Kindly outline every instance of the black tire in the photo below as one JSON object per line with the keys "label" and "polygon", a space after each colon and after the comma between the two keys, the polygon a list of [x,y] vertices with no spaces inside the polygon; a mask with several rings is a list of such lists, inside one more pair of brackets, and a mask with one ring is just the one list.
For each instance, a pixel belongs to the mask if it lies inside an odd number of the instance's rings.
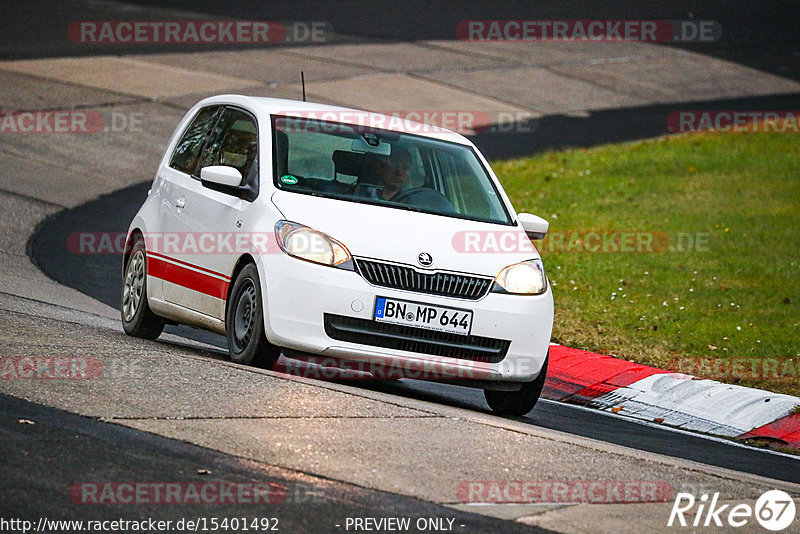
{"label": "black tire", "polygon": [[254,264],[250,263],[241,270],[235,279],[226,311],[226,333],[231,360],[237,363],[271,369],[277,361],[281,352],[280,348],[268,342],[264,330],[263,303],[257,268]]}
{"label": "black tire", "polygon": [[164,320],[152,312],[148,305],[147,292],[147,276],[146,253],[144,241],[141,236],[137,236],[130,253],[123,267],[121,305],[120,309],[123,328],[126,334],[135,337],[153,340],[159,337],[165,326]]}
{"label": "black tire", "polygon": [[520,390],[514,391],[484,390],[485,398],[489,406],[494,412],[504,415],[510,415],[523,416],[530,412],[535,406],[541,394],[545,382],[549,358],[549,351],[539,375],[533,381],[524,383]]}

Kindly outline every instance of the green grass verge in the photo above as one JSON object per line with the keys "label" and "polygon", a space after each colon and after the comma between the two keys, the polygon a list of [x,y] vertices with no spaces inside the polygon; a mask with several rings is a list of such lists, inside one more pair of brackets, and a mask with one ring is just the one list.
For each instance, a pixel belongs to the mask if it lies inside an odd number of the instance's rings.
{"label": "green grass verge", "polygon": [[[796,134],[721,134],[707,133],[668,137],[624,144],[546,153],[530,158],[496,162],[492,164],[517,210],[539,214],[550,221],[551,237],[539,244],[554,291],[556,307],[553,341],[566,345],[617,356],[645,364],[800,396],[800,137]],[[643,252],[603,252],[602,238],[620,240],[613,232],[636,232]],[[580,251],[599,246],[600,252]]]}

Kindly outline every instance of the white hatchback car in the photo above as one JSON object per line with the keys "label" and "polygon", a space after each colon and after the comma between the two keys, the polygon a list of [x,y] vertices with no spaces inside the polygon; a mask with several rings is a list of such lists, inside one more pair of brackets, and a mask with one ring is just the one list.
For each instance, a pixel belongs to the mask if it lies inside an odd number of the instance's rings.
{"label": "white hatchback car", "polygon": [[122,322],[127,334],[154,340],[168,323],[197,326],[226,335],[233,362],[272,367],[282,352],[292,358],[319,357],[381,376],[387,370],[403,370],[399,376],[434,379],[483,388],[490,408],[504,414],[525,414],[534,407],[544,383],[553,318],[553,299],[541,260],[530,240],[545,236],[549,223],[535,215],[516,213],[486,160],[468,139],[450,131],[378,114],[297,101],[229,95],[203,99],[185,115],[169,142],[148,196],[130,225],[123,263]]}

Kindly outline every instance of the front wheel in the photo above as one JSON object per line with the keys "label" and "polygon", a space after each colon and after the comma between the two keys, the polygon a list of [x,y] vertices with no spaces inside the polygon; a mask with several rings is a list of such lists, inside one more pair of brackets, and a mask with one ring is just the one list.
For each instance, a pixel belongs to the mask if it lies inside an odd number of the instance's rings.
{"label": "front wheel", "polygon": [[541,394],[545,381],[549,358],[549,351],[540,372],[535,380],[523,384],[521,390],[512,391],[484,390],[485,398],[490,408],[498,414],[523,416],[530,412],[536,404]]}
{"label": "front wheel", "polygon": [[264,328],[263,303],[257,268],[252,263],[245,266],[239,273],[234,283],[226,313],[226,333],[231,360],[237,363],[271,369],[280,356],[280,348],[268,342],[266,338]]}
{"label": "front wheel", "polygon": [[141,236],[137,236],[124,268],[121,304],[121,317],[125,333],[131,336],[147,339],[156,339],[162,333],[165,323],[163,319],[155,315],[149,307],[147,296],[147,274],[146,253],[144,240]]}

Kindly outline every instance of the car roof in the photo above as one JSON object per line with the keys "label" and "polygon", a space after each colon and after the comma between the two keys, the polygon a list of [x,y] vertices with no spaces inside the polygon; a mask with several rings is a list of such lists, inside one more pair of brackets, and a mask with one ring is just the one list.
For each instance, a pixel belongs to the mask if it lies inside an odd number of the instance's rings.
{"label": "car roof", "polygon": [[360,126],[369,126],[382,129],[423,136],[468,145],[473,145],[466,137],[447,129],[418,122],[405,118],[361,110],[318,103],[266,97],[258,97],[228,94],[215,96],[202,100],[197,106],[203,106],[215,103],[228,103],[246,105],[254,111],[258,111],[272,115],[281,115],[305,117]]}

